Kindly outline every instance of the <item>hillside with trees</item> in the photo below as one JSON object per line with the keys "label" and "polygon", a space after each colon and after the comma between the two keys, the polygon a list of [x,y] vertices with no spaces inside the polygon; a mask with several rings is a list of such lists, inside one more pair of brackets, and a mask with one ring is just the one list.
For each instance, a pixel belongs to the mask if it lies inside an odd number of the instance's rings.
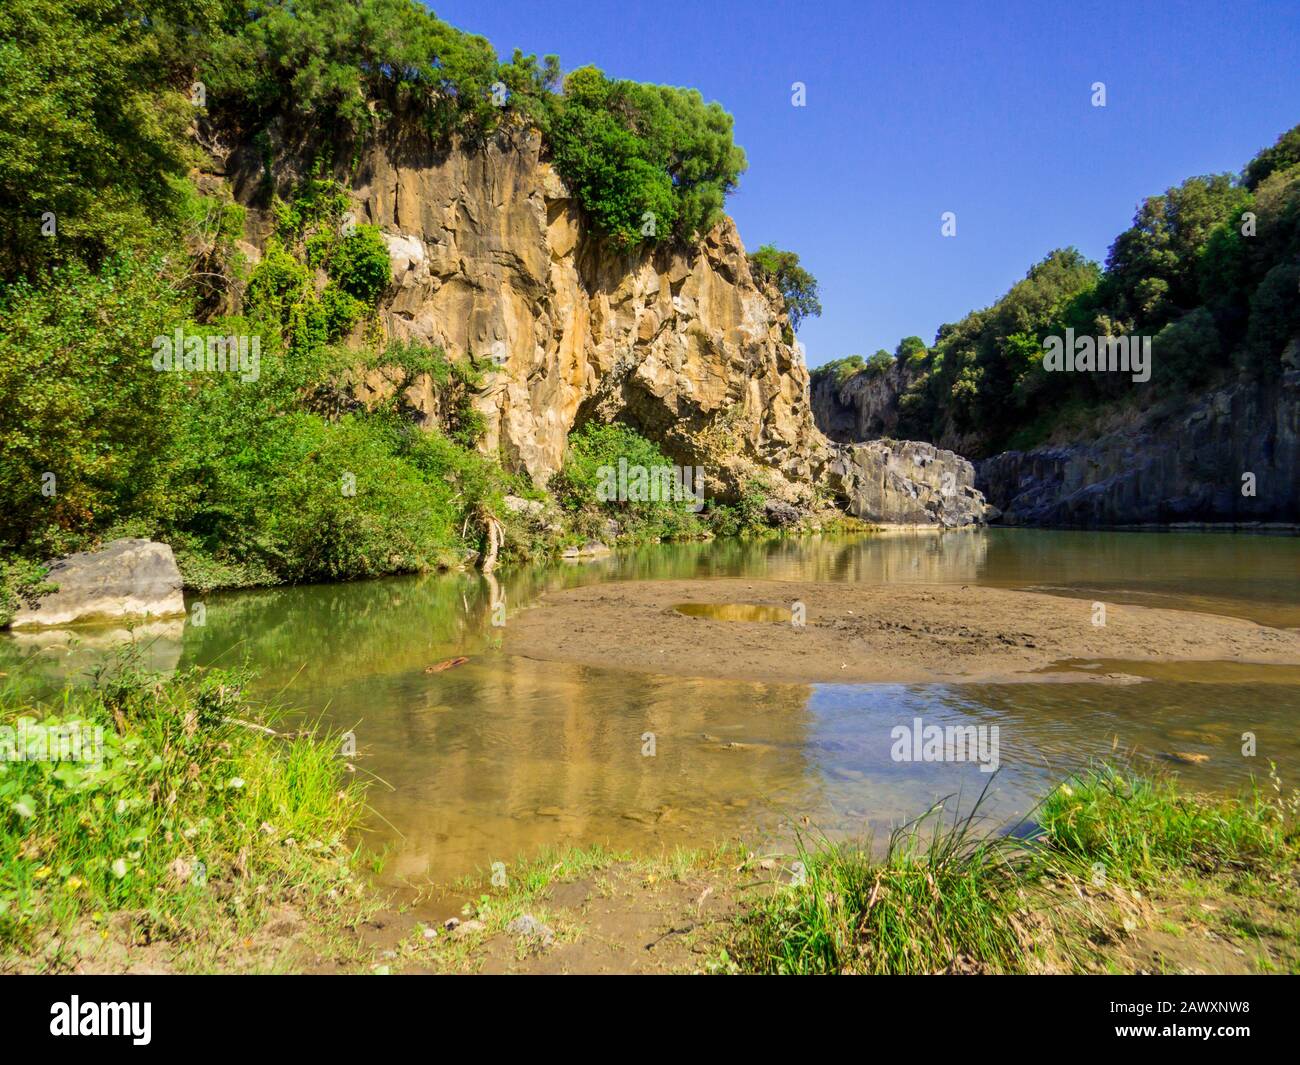
{"label": "hillside with trees", "polygon": [[[1239,174],[1195,176],[1141,203],[1130,227],[1116,237],[1102,266],[1071,248],[1052,250],[995,303],[940,328],[928,350],[911,345],[896,357],[906,360],[910,384],[898,400],[898,435],[937,442],[978,459],[1008,448],[1027,448],[1063,432],[1086,436],[1090,425],[1121,408],[1139,412],[1160,403],[1173,404],[1234,380],[1273,381],[1297,362],[1293,340],[1300,335],[1300,128],[1296,126],[1250,160]],[[1077,335],[1152,338],[1152,377],[1148,383],[1134,383],[1126,373],[1049,373],[1043,366],[1043,340],[1069,328]],[[841,386],[855,374],[879,374],[887,368],[879,353],[866,365],[857,357],[833,361],[814,372],[814,384],[833,376]]]}

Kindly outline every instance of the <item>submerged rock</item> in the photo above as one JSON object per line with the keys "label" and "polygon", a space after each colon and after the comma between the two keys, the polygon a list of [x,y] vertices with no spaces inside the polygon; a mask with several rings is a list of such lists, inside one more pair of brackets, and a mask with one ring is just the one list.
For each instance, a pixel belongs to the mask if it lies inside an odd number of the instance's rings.
{"label": "submerged rock", "polygon": [[24,606],[16,612],[12,625],[16,628],[34,626],[59,626],[73,623],[134,617],[160,617],[185,614],[181,575],[170,546],[141,538],[114,540],[97,551],[76,553],[51,563],[46,581],[57,586],[57,590],[42,597],[34,608]]}

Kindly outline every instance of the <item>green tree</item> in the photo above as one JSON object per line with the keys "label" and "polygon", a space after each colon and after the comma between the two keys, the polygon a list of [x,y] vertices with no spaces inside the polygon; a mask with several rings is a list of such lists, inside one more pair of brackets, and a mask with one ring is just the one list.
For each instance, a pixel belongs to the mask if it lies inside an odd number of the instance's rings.
{"label": "green tree", "polygon": [[140,248],[151,240],[156,220],[170,216],[174,190],[167,177],[184,174],[190,162],[184,133],[196,110],[187,97],[173,88],[181,74],[174,33],[163,31],[168,26],[197,33],[207,24],[202,0],[7,0],[0,8],[0,232],[0,279],[29,274],[77,254],[96,262],[110,249]]}
{"label": "green tree", "polygon": [[880,376],[892,369],[895,364],[894,358],[887,350],[879,349],[865,362],[864,372],[871,376]]}
{"label": "green tree", "polygon": [[1136,331],[1156,329],[1199,303],[1198,264],[1213,234],[1227,220],[1236,220],[1250,201],[1250,194],[1227,174],[1191,178],[1158,196],[1148,198],[1137,212],[1132,226],[1118,237],[1110,249],[1100,297],[1112,317],[1126,321]]}
{"label": "green tree", "polygon": [[120,518],[141,511],[167,512],[173,501],[167,496],[181,394],[176,374],[154,370],[154,337],[170,337],[185,313],[161,261],[122,256],[110,258],[96,271],[76,261],[54,269],[44,285],[22,281],[0,287],[0,409],[0,548],[23,549],[39,556],[73,546]]}
{"label": "green tree", "polygon": [[1284,171],[1300,163],[1300,124],[1281,134],[1276,144],[1271,147],[1261,150],[1245,167],[1243,173],[1243,183],[1249,190],[1255,190],[1267,177],[1278,171]]}
{"label": "green tree", "polygon": [[598,68],[587,66],[574,71],[565,79],[563,101],[546,130],[556,166],[597,226],[622,247],[674,238],[688,241],[711,229],[721,217],[724,199],[746,167],[744,153],[732,140],[732,118],[716,103],[705,103],[698,91],[608,79]]}
{"label": "green tree", "polygon": [[900,363],[909,364],[916,364],[922,361],[928,353],[927,347],[921,338],[913,335],[901,339],[895,350],[895,357]]}
{"label": "green tree", "polygon": [[797,329],[805,318],[821,316],[822,308],[819,298],[818,284],[813,275],[800,265],[800,258],[796,253],[782,250],[771,244],[765,244],[749,256],[751,267],[759,278],[774,282],[783,297],[792,328]]}

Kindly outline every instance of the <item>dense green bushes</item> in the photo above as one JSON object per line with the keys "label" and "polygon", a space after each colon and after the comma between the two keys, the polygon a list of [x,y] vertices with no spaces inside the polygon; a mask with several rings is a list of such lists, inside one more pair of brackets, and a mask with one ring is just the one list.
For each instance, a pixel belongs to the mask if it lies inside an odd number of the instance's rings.
{"label": "dense green bushes", "polygon": [[[689,494],[694,485],[686,485],[683,491],[675,481],[667,492],[651,471],[674,470],[673,464],[656,445],[626,425],[590,423],[569,436],[569,449],[562,469],[549,486],[563,508],[573,515],[587,514],[617,521],[621,535],[636,539],[688,537],[702,533],[705,528],[697,516],[702,502]],[[647,471],[643,481],[635,471]],[[629,471],[619,478],[619,470]]]}
{"label": "dense green bushes", "polygon": [[181,91],[176,30],[189,25],[198,3],[168,3],[161,0],[104,0],[94,3],[47,0],[8,0],[0,9],[0,233],[0,279],[37,271],[75,255],[97,259],[110,251],[152,244],[162,221],[176,210],[175,189],[167,177],[184,175],[192,153],[184,134],[195,110]]}
{"label": "dense green bushes", "polygon": [[20,282],[0,288],[0,396],[0,496],[4,501],[0,530],[0,549],[56,554],[123,516],[144,511],[168,517],[175,502],[168,490],[177,457],[175,449],[177,418],[183,398],[176,375],[155,372],[151,363],[153,337],[172,334],[184,311],[161,260],[125,255],[109,259],[95,272],[75,260],[52,271],[45,285]]}
{"label": "dense green bushes", "polygon": [[[185,263],[126,254],[108,259],[96,272],[77,262],[55,269],[47,284],[0,284],[5,326],[0,335],[0,490],[7,502],[0,526],[0,551],[40,559],[124,534],[160,537],[175,545],[187,582],[195,586],[354,578],[453,564],[477,542],[511,478],[472,448],[484,426],[473,404],[478,372],[414,342],[356,352],[330,344],[345,331],[332,322],[330,293],[355,303],[355,316],[368,315],[390,277],[386,247],[371,227],[340,230],[340,192],[333,183],[314,179],[279,212],[282,241],[273,241],[247,283],[243,314],[199,322],[190,317],[198,296],[185,296]],[[257,359],[225,370],[183,368],[160,372],[155,362],[160,337],[170,347],[178,332],[184,342],[232,337]],[[400,393],[420,375],[427,375],[443,412],[441,429],[417,430],[401,408]],[[360,369],[393,370],[393,402],[367,411],[348,398],[348,381]],[[1,598],[10,609],[21,575],[14,571]],[[318,293],[312,260],[331,278]]]}
{"label": "dense green bushes", "polygon": [[545,129],[556,165],[596,224],[618,244],[653,243],[671,236],[689,239],[711,228],[721,217],[724,198],[745,168],[744,152],[732,143],[732,119],[717,103],[705,104],[698,91],[612,80],[592,66],[572,72],[564,81],[564,96]]}

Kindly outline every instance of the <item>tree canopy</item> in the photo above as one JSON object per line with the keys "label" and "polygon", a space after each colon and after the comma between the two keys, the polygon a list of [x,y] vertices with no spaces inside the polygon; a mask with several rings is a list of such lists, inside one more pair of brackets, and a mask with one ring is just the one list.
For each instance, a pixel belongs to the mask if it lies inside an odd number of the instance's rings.
{"label": "tree canopy", "polygon": [[1047,432],[1064,406],[1087,407],[1133,397],[1128,378],[1113,374],[1048,374],[1042,368],[1042,340],[1072,327],[1080,336],[1153,336],[1154,389],[1142,398],[1173,394],[1237,374],[1276,376],[1281,370],[1281,354],[1300,333],[1300,131],[1297,125],[1247,163],[1241,175],[1223,174],[1193,177],[1141,203],[1131,224],[1112,243],[1103,269],[1071,248],[1052,252],[994,304],[939,329],[934,346],[921,357],[922,374],[903,398],[900,432],[926,439],[963,437],[974,454],[1014,444],[1028,446]]}

